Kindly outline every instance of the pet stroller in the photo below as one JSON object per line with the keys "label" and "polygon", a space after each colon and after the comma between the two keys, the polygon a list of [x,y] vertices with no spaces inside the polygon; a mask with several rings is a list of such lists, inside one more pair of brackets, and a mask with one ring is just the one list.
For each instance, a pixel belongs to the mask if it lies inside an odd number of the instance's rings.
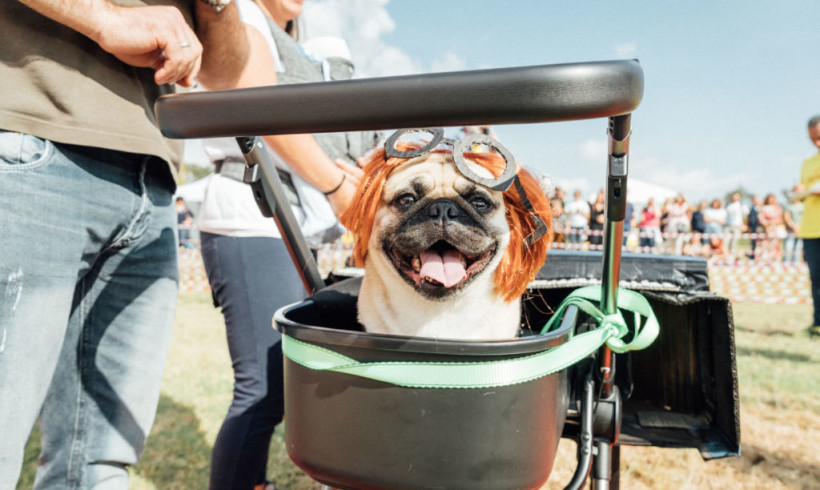
{"label": "pet stroller", "polygon": [[[247,160],[245,176],[264,215],[275,218],[311,298],[277,311],[274,324],[282,333],[285,356],[286,442],[289,455],[308,475],[331,489],[416,489],[429,488],[510,489],[539,488],[549,477],[560,437],[577,440],[577,467],[567,488],[580,488],[588,481],[597,489],[618,488],[619,446],[624,444],[698,448],[705,459],[739,454],[739,413],[730,302],[709,292],[705,261],[691,258],[621,254],[626,195],[631,113],[639,105],[643,90],[643,73],[638,61],[610,61],[343,81],[164,96],[155,107],[164,135],[174,138],[235,136]],[[605,224],[603,253],[551,251],[524,304],[523,319],[530,325],[552,327],[514,340],[486,342],[445,341],[363,333],[355,318],[359,280],[343,270],[323,278],[296,224],[275,168],[256,135],[512,123],[556,122],[591,118],[609,118]],[[625,317],[619,313],[626,308],[639,313]],[[659,333],[648,326],[657,320]],[[630,296],[627,287],[643,294]]]}

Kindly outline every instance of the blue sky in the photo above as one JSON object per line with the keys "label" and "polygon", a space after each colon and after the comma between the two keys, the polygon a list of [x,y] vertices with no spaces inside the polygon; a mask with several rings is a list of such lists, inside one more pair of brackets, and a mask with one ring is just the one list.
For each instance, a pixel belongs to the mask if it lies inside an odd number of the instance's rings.
{"label": "blue sky", "polygon": [[[577,1],[307,0],[304,15],[307,36],[336,35],[347,39],[359,76],[382,76],[633,58],[640,60],[645,75],[645,98],[633,116],[630,177],[683,192],[690,200],[711,199],[739,187],[755,193],[781,192],[797,182],[801,161],[815,151],[806,137],[806,119],[820,112],[820,65],[817,53],[820,36],[820,5],[814,0],[693,2],[623,1]],[[495,126],[496,133],[519,161],[536,173],[550,173],[564,188],[593,192],[603,185],[605,172],[606,121],[598,119],[565,123]]]}

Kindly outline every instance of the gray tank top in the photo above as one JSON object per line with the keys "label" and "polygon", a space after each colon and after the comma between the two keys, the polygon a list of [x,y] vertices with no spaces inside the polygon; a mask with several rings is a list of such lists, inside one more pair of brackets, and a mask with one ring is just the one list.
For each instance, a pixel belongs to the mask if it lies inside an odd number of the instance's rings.
{"label": "gray tank top", "polygon": [[[267,21],[284,67],[286,71],[278,73],[278,80],[280,84],[294,84],[349,79],[353,73],[353,65],[347,60],[340,58],[329,58],[325,60],[320,60],[309,56],[293,38],[268,18]],[[356,132],[318,133],[313,135],[320,146],[330,158],[335,159],[339,158],[355,164],[356,159],[379,143],[381,136],[378,132]]]}

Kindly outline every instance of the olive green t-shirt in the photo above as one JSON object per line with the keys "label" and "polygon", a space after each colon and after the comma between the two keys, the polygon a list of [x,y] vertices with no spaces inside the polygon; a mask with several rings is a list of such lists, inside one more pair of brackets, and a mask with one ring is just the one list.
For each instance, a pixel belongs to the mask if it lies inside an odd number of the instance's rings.
{"label": "olive green t-shirt", "polygon": [[[170,171],[176,176],[176,164],[181,156],[182,143],[162,138],[152,106],[162,90],[153,80],[154,70],[129,66],[103,50],[89,38],[38,13],[15,0],[1,0],[0,6],[0,130],[26,133],[61,143],[95,147],[156,156],[170,163]],[[133,6],[159,3],[177,5],[189,23],[193,25],[192,0],[116,0],[116,3]]]}

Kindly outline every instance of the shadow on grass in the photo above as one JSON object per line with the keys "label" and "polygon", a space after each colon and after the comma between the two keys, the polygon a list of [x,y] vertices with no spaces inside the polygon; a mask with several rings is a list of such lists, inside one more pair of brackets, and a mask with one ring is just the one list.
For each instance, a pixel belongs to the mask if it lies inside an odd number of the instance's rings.
{"label": "shadow on grass", "polygon": [[734,463],[741,466],[743,473],[760,472],[770,476],[773,480],[778,481],[789,487],[796,488],[815,488],[817,483],[820,479],[820,467],[810,463],[781,456],[757,446],[742,444],[741,457]]}
{"label": "shadow on grass", "polygon": [[772,329],[760,329],[744,327],[735,325],[735,330],[738,331],[746,332],[764,336],[778,337],[782,337],[795,338],[795,331]]}
{"label": "shadow on grass", "polygon": [[774,360],[781,361],[800,362],[804,363],[809,362],[813,362],[809,356],[801,354],[797,354],[792,352],[750,348],[738,346],[737,345],[736,350],[738,356],[759,357]]}
{"label": "shadow on grass", "polygon": [[204,431],[200,427],[200,421],[192,408],[178,402],[163,393],[160,398],[156,419],[140,461],[132,470],[132,474],[150,482],[158,489],[204,489],[208,487],[210,460],[212,445],[207,442]]}
{"label": "shadow on grass", "polygon": [[[156,420],[139,463],[130,472],[151,483],[156,489],[204,489],[208,487],[211,446],[206,440],[197,417],[190,407],[180,404],[164,393],[160,398]],[[21,475],[16,490],[30,489],[33,485],[40,448],[40,431],[37,423],[26,447]]]}

